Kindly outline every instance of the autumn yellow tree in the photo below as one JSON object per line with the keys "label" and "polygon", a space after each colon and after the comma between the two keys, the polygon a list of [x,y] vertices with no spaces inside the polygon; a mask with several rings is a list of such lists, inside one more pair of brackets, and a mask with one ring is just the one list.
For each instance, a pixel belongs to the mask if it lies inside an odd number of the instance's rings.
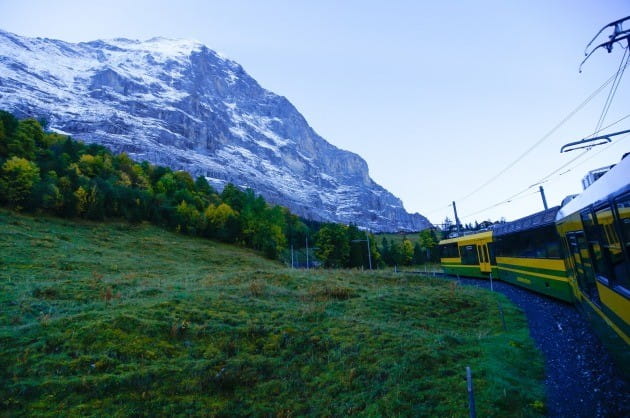
{"label": "autumn yellow tree", "polygon": [[4,163],[0,171],[0,200],[6,201],[9,205],[18,210],[23,208],[30,196],[34,186],[40,179],[40,171],[36,164],[26,159],[14,156]]}

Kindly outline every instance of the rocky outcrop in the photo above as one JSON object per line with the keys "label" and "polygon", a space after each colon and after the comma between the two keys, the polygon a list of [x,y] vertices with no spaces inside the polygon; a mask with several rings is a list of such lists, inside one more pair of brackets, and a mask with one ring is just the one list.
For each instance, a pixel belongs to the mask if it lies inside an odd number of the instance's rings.
{"label": "rocky outcrop", "polygon": [[20,115],[48,119],[49,128],[89,142],[102,144],[117,152],[124,151],[134,158],[185,170],[196,176],[203,175],[219,190],[228,182],[253,189],[271,202],[288,207],[295,213],[311,219],[356,224],[376,231],[421,230],[430,225],[422,215],[406,213],[400,200],[371,180],[365,160],[356,154],[338,149],[320,137],[287,99],[264,89],[238,65],[197,42],[156,38],[144,42],[122,39],[73,44],[55,40],[26,38],[0,31],[0,107]]}

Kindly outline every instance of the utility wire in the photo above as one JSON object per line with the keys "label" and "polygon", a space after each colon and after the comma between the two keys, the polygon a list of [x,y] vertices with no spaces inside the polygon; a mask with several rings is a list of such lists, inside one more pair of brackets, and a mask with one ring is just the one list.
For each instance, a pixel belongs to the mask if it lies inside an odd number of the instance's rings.
{"label": "utility wire", "polygon": [[525,188],[505,199],[501,201],[489,206],[485,208],[464,216],[461,216],[460,219],[464,219],[473,216],[504,204],[510,203],[516,200],[519,200],[525,197],[540,193],[536,191],[532,193],[524,196],[520,196],[529,191],[533,188],[545,182],[547,178],[551,176],[576,160],[591,149],[586,149],[567,163],[566,163],[543,178],[537,182]]}
{"label": "utility wire", "polygon": [[624,53],[622,56],[616,75],[606,100],[599,119],[596,125],[595,131],[598,131],[603,123],[606,117],[624,73],[626,68],[628,64],[628,59],[630,59],[630,54],[628,54],[629,48],[625,48]]}
{"label": "utility wire", "polygon": [[531,196],[536,195],[540,192],[537,191],[523,196],[517,197],[530,189],[528,188],[500,202],[494,204],[485,208],[469,214],[460,217],[460,219],[466,219],[476,215],[480,213],[486,212],[486,211],[504,204],[510,203],[516,200],[519,200]]}
{"label": "utility wire", "polygon": [[445,210],[445,209],[453,207],[452,206],[452,204],[449,204],[439,208],[426,212],[424,212],[424,216],[428,216],[434,213]]}
{"label": "utility wire", "polygon": [[[527,187],[507,198],[499,202],[478,211],[460,217],[460,219],[465,219],[501,205],[513,202],[529,196],[536,195],[540,192],[536,191],[521,197],[518,197],[535,187],[543,183],[548,183],[550,178],[555,174],[581,157],[590,151],[590,149],[585,149],[584,151],[557,169],[543,177],[537,182]],[[556,176],[558,177],[563,175],[582,165],[596,156],[607,150],[616,144],[629,137],[630,137],[630,132],[620,138],[616,141],[608,145],[584,160]],[[626,118],[630,117],[630,115],[628,115],[612,124],[614,124]]]}
{"label": "utility wire", "polygon": [[630,117],[630,114],[627,115],[608,125],[607,126],[595,131],[590,135],[586,138],[593,137],[599,133],[613,126],[626,119]]}
{"label": "utility wire", "polygon": [[[584,107],[604,89],[609,84],[616,79],[619,73],[619,70],[614,74],[598,88],[579,105],[542,137],[499,172],[488,180],[463,197],[456,200],[456,201],[460,202],[472,196],[493,182],[510,169],[537,147],[546,140],[569,120]],[[622,67],[625,68],[627,66],[628,62]]]}
{"label": "utility wire", "polygon": [[580,158],[591,150],[591,148],[589,147],[569,161],[545,176],[529,187],[531,188],[542,184],[546,182],[551,177],[575,161]]}
{"label": "utility wire", "polygon": [[[564,124],[596,96],[612,81],[612,85],[603,107],[594,131],[588,138],[593,137],[600,132],[616,124],[630,116],[629,114],[604,128],[602,127],[619,86],[624,73],[630,61],[630,44],[625,49],[620,62],[619,67],[615,74],[612,76],[594,92],[583,102],[546,134],[529,148],[503,169],[484,183],[462,198],[457,200],[460,201],[467,199],[493,182],[515,165],[539,145],[547,139]],[[582,157],[593,148],[588,146],[583,152],[550,173],[543,177],[535,183],[504,200],[471,214],[460,217],[465,219],[493,208],[511,202],[524,193],[534,187],[546,182],[563,169]],[[558,175],[558,177],[567,173],[588,161],[605,150],[610,148],[611,144],[593,155]],[[614,143],[619,143],[630,134],[627,134]],[[529,195],[519,197],[518,199],[529,196]]]}
{"label": "utility wire", "polygon": [[[538,146],[546,140],[592,100],[609,84],[613,81],[617,81],[619,75],[623,73],[629,64],[630,54],[626,57],[625,53],[626,60],[624,65],[623,58],[619,68],[613,75],[594,91],[588,97],[534,144],[498,173],[492,177],[487,181],[463,197],[456,200],[462,201],[472,196],[493,182],[515,165]],[[520,195],[543,182],[565,167],[578,159],[591,149],[589,148],[571,160],[533,184],[504,200],[486,208],[465,216],[459,218],[464,219],[498,206],[510,202]],[[594,136],[598,133],[630,117],[630,113],[620,119],[610,124],[603,128],[600,128],[603,121],[600,115],[601,123],[598,122],[598,126],[594,132],[589,136]],[[452,203],[447,205],[433,210],[426,214],[431,214],[452,207]],[[562,175],[589,160],[589,158],[561,174]],[[617,90],[612,88],[608,95],[614,95]],[[628,47],[625,51],[628,52]]]}
{"label": "utility wire", "polygon": [[[587,148],[581,153],[571,160],[542,178],[536,183],[529,188],[548,182],[549,178],[584,155],[591,150],[591,147]],[[599,151],[567,170],[559,174],[558,173],[558,177],[567,173],[579,166],[590,160],[604,151],[610,148],[613,144],[618,143],[622,140],[629,136],[630,134],[626,134],[610,144],[603,148]],[[630,113],[603,128],[601,128],[597,131],[593,132],[589,137],[593,137],[597,134],[613,126],[630,117]]]}
{"label": "utility wire", "polygon": [[[562,166],[543,177],[537,182],[528,187],[531,188],[541,184],[549,181],[549,178],[584,155],[592,149],[587,147],[583,152],[579,154],[568,162],[562,165]],[[624,139],[630,136],[630,133],[624,135],[615,141],[603,148],[599,151],[567,170],[559,174],[558,176],[563,175],[590,160],[602,152],[607,150],[613,145],[620,142]],[[625,116],[594,133],[590,136],[593,136],[598,133],[630,117],[630,114]]]}

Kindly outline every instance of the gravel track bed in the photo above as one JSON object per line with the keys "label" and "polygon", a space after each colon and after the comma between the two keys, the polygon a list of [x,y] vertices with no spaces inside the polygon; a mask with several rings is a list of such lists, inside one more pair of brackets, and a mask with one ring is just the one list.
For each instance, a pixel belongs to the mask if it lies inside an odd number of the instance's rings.
{"label": "gravel track bed", "polygon": [[[503,293],[526,314],[530,329],[530,333],[536,345],[545,357],[545,361],[548,416],[553,417],[630,417],[630,383],[617,374],[611,358],[587,322],[574,306],[526,290],[503,282],[493,281],[494,291]],[[462,278],[459,282],[464,285],[470,285],[490,289],[490,282],[485,280]]]}

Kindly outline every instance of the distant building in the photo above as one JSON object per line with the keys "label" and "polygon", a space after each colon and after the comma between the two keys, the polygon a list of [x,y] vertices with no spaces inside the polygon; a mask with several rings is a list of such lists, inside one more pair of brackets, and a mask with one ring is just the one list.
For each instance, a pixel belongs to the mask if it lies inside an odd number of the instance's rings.
{"label": "distant building", "polygon": [[586,176],[582,180],[583,191],[585,190],[591,185],[605,174],[612,168],[616,165],[610,165],[593,170],[589,171]]}

